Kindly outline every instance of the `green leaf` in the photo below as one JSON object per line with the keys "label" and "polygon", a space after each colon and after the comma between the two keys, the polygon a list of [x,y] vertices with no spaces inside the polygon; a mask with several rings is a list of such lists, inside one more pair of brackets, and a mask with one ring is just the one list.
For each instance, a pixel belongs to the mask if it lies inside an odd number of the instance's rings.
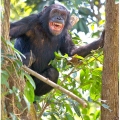
{"label": "green leaf", "polygon": [[96,101],[97,100],[100,98],[100,89],[97,88],[99,87],[93,86],[90,88],[90,95],[91,99]]}
{"label": "green leaf", "polygon": [[22,60],[21,56],[25,58],[26,58],[21,52],[14,48],[14,50],[20,60],[22,61]]}
{"label": "green leaf", "polygon": [[82,1],[80,0],[76,0],[75,3],[77,5],[82,4]]}
{"label": "green leaf", "polygon": [[28,100],[25,95],[23,96],[27,106],[28,110],[30,110],[30,105],[31,105],[29,101]]}
{"label": "green leaf", "polygon": [[9,85],[7,79],[8,81],[9,76],[8,72],[3,70],[1,70],[1,84],[7,85],[6,86],[8,89],[9,87]]}
{"label": "green leaf", "polygon": [[34,95],[35,97],[34,92],[34,91],[33,87],[29,81],[27,81],[24,89],[24,94],[27,99],[30,103],[33,103],[34,101]]}
{"label": "green leaf", "polygon": [[83,91],[84,90],[85,92],[85,90],[89,90],[91,85],[91,83],[84,83],[80,85],[80,89],[81,87]]}
{"label": "green leaf", "polygon": [[81,18],[78,23],[80,24],[78,24],[79,26],[80,31],[82,31],[86,33],[86,35],[89,31],[88,26],[86,24],[86,20],[83,18]]}
{"label": "green leaf", "polygon": [[102,67],[100,68],[96,68],[92,71],[92,75],[96,76],[101,77],[102,71]]}
{"label": "green leaf", "polygon": [[65,114],[65,115],[67,119],[68,120],[74,120],[74,118],[68,113]]}
{"label": "green leaf", "polygon": [[29,82],[30,82],[34,89],[36,89],[36,86],[34,81],[30,75],[26,73],[24,73],[25,76]]}
{"label": "green leaf", "polygon": [[79,59],[82,60],[85,58],[81,56],[80,56],[76,54],[75,56],[74,54],[74,57]]}
{"label": "green leaf", "polygon": [[83,80],[85,76],[85,73],[82,68],[80,71],[80,81],[82,81]]}
{"label": "green leaf", "polygon": [[8,45],[13,49],[15,49],[13,44],[8,40],[6,41],[7,45]]}
{"label": "green leaf", "polygon": [[84,120],[90,120],[89,116],[86,115],[82,118],[84,118]]}
{"label": "green leaf", "polygon": [[14,93],[17,93],[19,91],[18,88],[17,89],[14,85],[12,88],[12,89]]}
{"label": "green leaf", "polygon": [[88,63],[90,63],[94,61],[95,59],[96,58],[92,57],[88,60]]}
{"label": "green leaf", "polygon": [[82,114],[87,114],[89,109],[88,108],[84,108],[82,111]]}
{"label": "green leaf", "polygon": [[65,107],[66,107],[66,111],[68,111],[71,115],[73,113],[72,110],[71,106],[68,104],[66,104]]}
{"label": "green leaf", "polygon": [[52,114],[51,116],[52,120],[57,120],[55,116]]}
{"label": "green leaf", "polygon": [[77,104],[76,106],[76,104],[72,102],[72,105],[76,113],[80,118],[81,115],[80,110],[78,106]]}
{"label": "green leaf", "polygon": [[23,64],[20,60],[15,60],[14,63],[16,63],[19,69]]}
{"label": "green leaf", "polygon": [[66,54],[62,57],[67,58],[68,58],[68,54]]}
{"label": "green leaf", "polygon": [[55,56],[58,60],[62,58],[62,55],[56,52],[54,52]]}
{"label": "green leaf", "polygon": [[100,116],[100,110],[97,110],[94,115],[94,119],[97,120]]}
{"label": "green leaf", "polygon": [[85,7],[80,7],[79,12],[80,15],[86,16],[90,15],[93,16],[93,13],[90,11],[91,10]]}

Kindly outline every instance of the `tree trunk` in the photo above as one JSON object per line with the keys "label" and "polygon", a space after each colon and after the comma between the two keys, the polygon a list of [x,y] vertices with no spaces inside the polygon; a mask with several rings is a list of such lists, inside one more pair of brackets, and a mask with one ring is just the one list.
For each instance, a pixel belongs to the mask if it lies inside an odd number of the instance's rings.
{"label": "tree trunk", "polygon": [[102,89],[102,100],[107,100],[106,104],[108,105],[110,110],[106,109],[102,107],[101,110],[101,120],[116,120],[120,119],[118,117],[119,106],[118,91],[118,72],[119,66],[118,62],[119,48],[119,15],[118,11],[119,11],[118,5],[116,5],[114,0],[107,0],[106,3],[106,21],[105,34],[104,51],[104,55],[103,72]]}
{"label": "tree trunk", "polygon": [[[30,107],[30,111],[28,113],[28,110],[24,98],[23,100],[23,95],[19,96],[21,97],[21,101],[18,101],[15,94],[14,93],[10,94],[8,91],[8,87],[7,89],[5,85],[2,85],[1,90],[2,90],[1,106],[2,110],[1,117],[2,120],[11,119],[12,119],[12,114],[17,116],[18,118],[26,120],[36,120],[37,118],[33,103]],[[21,91],[19,92],[23,92],[25,84],[25,80],[21,79],[22,78],[18,76],[13,68],[12,64],[10,60],[4,60],[4,64],[3,62],[1,66],[2,68],[2,70],[6,71],[8,66],[12,69],[9,73],[10,75],[8,80],[7,80],[9,85],[9,89],[11,89],[11,91],[13,87],[17,88]],[[4,12],[2,20],[2,36],[4,40],[9,40],[9,24],[10,8],[10,0],[5,0],[3,1],[4,7]],[[2,42],[2,49],[4,52],[3,56],[6,56],[8,54],[14,54],[13,50],[9,49],[7,45]],[[18,108],[17,104],[19,103],[20,102],[21,107]],[[6,94],[7,92],[7,96]]]}
{"label": "tree trunk", "polygon": [[[4,2],[4,9],[3,13],[4,11],[3,15],[4,17],[1,24],[2,28],[1,31],[2,29],[1,34],[2,32],[2,37],[6,40],[10,39],[9,38],[9,23],[10,9],[10,1],[8,0],[9,1],[6,0],[2,2]],[[5,107],[5,96],[2,96],[2,93],[1,94],[2,98],[1,96],[1,111],[2,109],[1,114],[1,119],[3,119],[3,120],[7,118],[7,113]],[[2,50],[4,50],[4,51],[7,55],[8,52],[4,44],[3,45],[3,41],[1,44]],[[4,85],[3,86],[2,84],[1,89],[4,94],[7,90],[6,86]],[[6,9],[7,8],[9,9]]]}

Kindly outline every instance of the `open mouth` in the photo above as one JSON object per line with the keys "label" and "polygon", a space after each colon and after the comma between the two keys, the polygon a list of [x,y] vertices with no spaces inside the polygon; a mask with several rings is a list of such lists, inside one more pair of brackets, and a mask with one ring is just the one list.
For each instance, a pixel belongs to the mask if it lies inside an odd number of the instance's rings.
{"label": "open mouth", "polygon": [[64,25],[65,24],[54,22],[49,22],[49,26],[51,30],[56,31],[61,31],[63,29]]}

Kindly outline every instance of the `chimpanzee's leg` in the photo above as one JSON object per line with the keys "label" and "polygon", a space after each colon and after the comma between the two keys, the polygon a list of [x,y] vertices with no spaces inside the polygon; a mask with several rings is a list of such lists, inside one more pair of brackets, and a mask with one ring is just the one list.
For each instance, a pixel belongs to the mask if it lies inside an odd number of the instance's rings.
{"label": "chimpanzee's leg", "polygon": [[[53,88],[47,84],[41,81],[36,78],[34,78],[36,85],[35,95],[40,96],[41,96],[51,91]],[[41,75],[42,75],[47,78],[56,83],[57,83],[58,78],[59,74],[57,70],[55,68],[51,67],[49,68],[42,73]]]}

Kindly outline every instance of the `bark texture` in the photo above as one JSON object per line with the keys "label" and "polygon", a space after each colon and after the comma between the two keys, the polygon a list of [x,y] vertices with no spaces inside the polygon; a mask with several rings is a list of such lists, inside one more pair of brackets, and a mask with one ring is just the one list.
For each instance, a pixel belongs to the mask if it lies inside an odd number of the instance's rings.
{"label": "bark texture", "polygon": [[107,100],[107,103],[106,103],[109,107],[110,110],[106,109],[102,107],[101,110],[101,120],[118,120],[119,105],[118,92],[118,74],[119,66],[118,62],[119,50],[119,15],[118,10],[119,12],[119,6],[115,4],[115,1],[113,0],[106,0],[106,20],[105,33],[104,50],[104,55],[103,72],[102,90],[102,100]]}
{"label": "bark texture", "polygon": [[[9,0],[5,0],[4,3],[4,7],[3,14],[4,18],[2,19],[2,23],[0,23],[2,28],[1,31],[1,35],[4,39],[8,40],[6,39],[9,39],[9,22],[10,8],[10,1]],[[1,88],[1,94],[2,98],[1,96],[1,119],[6,119],[7,117],[7,113],[5,107],[5,96],[2,96],[2,95],[2,91],[3,93],[8,91],[7,90],[7,89],[5,85],[2,85]],[[3,51],[4,50],[7,55],[8,51],[7,51],[5,46],[2,41],[1,46]],[[2,65],[1,66],[2,68]]]}
{"label": "bark texture", "polygon": [[[33,113],[34,107],[33,103],[30,108],[30,112],[29,113],[25,102],[22,95],[21,97],[20,108],[17,107],[18,99],[17,99],[15,94],[10,94],[8,88],[4,85],[2,85],[1,88],[1,106],[2,111],[1,112],[1,120],[13,119],[12,118],[11,113],[12,113],[22,120],[37,120],[35,110]],[[17,88],[22,92],[23,92],[25,84],[25,80],[24,82],[23,78],[18,77],[18,76],[13,68],[12,63],[13,65],[12,60],[5,59],[3,64],[1,66],[2,70],[8,71],[10,71],[6,68],[10,67],[11,69],[11,71],[9,72],[10,76],[8,80],[7,80],[9,85],[9,89],[12,89],[13,87],[13,86]],[[4,7],[3,10],[3,16],[1,25],[2,27],[1,31],[2,29],[1,35],[4,40],[9,40],[9,31],[10,23],[9,25],[10,8],[10,0],[3,0]],[[6,55],[9,54],[14,54],[12,49],[11,49],[2,42],[1,44],[2,50],[5,52],[1,55],[5,57],[3,58],[7,58]]]}

